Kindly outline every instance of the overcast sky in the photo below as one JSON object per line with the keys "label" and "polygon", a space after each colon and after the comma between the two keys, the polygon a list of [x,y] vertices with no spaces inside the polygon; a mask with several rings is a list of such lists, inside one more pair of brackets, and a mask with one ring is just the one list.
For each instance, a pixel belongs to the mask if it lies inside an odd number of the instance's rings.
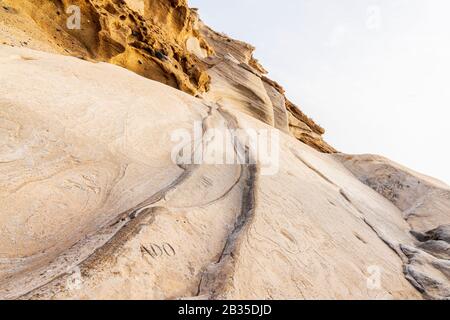
{"label": "overcast sky", "polygon": [[252,44],[257,47],[255,55],[270,72],[269,76],[281,83],[287,91],[287,95],[305,112],[325,128],[327,141],[342,152],[353,154],[370,153],[383,155],[411,168],[450,183],[450,153],[449,149],[450,119],[450,0],[218,0],[189,0],[190,6],[199,8],[202,19],[216,30]]}

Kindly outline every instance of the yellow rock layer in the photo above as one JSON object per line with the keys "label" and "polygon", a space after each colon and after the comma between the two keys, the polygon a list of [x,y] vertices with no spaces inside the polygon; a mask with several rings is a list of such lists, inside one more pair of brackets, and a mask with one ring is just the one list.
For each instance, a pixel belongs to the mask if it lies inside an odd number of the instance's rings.
{"label": "yellow rock layer", "polygon": [[[210,91],[211,75],[226,81],[233,77],[231,89],[228,85],[226,94],[219,88],[212,91],[231,96],[234,104],[239,104],[239,109],[270,125],[290,133],[301,141],[324,153],[334,153],[335,149],[328,145],[322,138],[324,130],[305,115],[294,105],[285,98],[283,88],[263,75],[268,73],[253,56],[254,47],[246,43],[229,38],[210,29],[200,21],[195,9],[189,8],[186,0],[64,0],[59,1],[39,0],[2,0],[0,10],[0,43],[74,56],[86,60],[108,62],[125,68],[145,77],[165,84],[195,96],[200,96]],[[73,5],[80,9],[81,23],[79,29],[68,28],[67,21],[74,16]],[[216,83],[222,83],[218,78]]]}

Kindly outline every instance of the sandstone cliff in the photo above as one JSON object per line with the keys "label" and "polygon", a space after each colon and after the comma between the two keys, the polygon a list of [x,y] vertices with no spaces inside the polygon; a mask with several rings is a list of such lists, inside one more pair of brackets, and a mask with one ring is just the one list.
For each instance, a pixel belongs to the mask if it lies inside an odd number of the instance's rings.
{"label": "sandstone cliff", "polygon": [[[339,154],[322,139],[324,130],[287,99],[281,86],[266,77],[264,68],[253,58],[253,47],[214,31],[204,25],[183,0],[72,1],[56,0],[0,0],[0,79],[0,285],[0,299],[234,299],[450,299],[449,231],[450,219],[450,187],[377,156],[354,156]],[[182,130],[193,132],[198,122],[203,133],[215,128],[266,130],[279,128],[279,153],[276,172],[264,174],[266,164],[258,161],[244,164],[181,164],[172,160],[190,153],[226,157],[221,130],[202,136],[198,146],[173,155],[173,133]],[[81,29],[68,29],[66,23],[69,5],[77,3],[83,16]],[[231,140],[233,156],[246,149],[245,138],[239,135]]]}
{"label": "sandstone cliff", "polygon": [[[220,84],[222,80],[232,79],[229,84],[227,102],[236,101],[249,113],[269,124],[284,130],[290,130],[296,138],[324,152],[335,152],[333,148],[324,142],[321,137],[325,131],[304,115],[299,109],[285,99],[283,89],[277,84],[264,77],[266,72],[253,57],[254,48],[248,44],[231,39],[225,35],[214,32],[200,21],[196,12],[187,6],[186,0],[58,0],[2,0],[0,10],[0,43],[69,55],[89,60],[108,62],[126,68],[143,76],[163,83],[193,95],[200,96],[206,92],[220,90]],[[71,29],[67,22],[75,13],[73,6],[80,8],[80,28]],[[210,89],[210,81],[217,86]],[[253,101],[244,103],[247,98]]]}

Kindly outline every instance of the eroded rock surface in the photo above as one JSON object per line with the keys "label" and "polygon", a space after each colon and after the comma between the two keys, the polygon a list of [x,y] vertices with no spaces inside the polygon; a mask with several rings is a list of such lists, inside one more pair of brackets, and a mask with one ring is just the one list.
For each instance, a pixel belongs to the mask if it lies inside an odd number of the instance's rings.
{"label": "eroded rock surface", "polygon": [[[325,131],[302,113],[298,108],[285,99],[283,89],[276,83],[263,76],[266,72],[253,56],[254,47],[246,43],[229,38],[210,29],[201,22],[195,10],[189,8],[186,0],[86,0],[62,1],[40,0],[0,0],[0,43],[74,56],[79,58],[112,63],[125,68],[150,79],[158,81],[196,96],[205,94],[211,99],[234,105],[239,109],[281,130],[290,130],[295,137],[321,151],[329,153],[336,151],[321,138]],[[75,5],[80,11],[80,28],[73,28],[74,21]]]}
{"label": "eroded rock surface", "polygon": [[[287,99],[281,86],[265,76],[266,72],[253,56],[254,47],[218,33],[205,26],[184,0],[63,1],[35,0],[0,0],[0,79],[0,285],[0,299],[312,299],[392,299],[449,298],[449,187],[378,157],[340,155],[322,139],[324,130]],[[226,157],[221,130],[202,136],[193,149],[183,145],[183,152],[174,154],[174,132],[194,132],[198,123],[204,133],[211,129],[278,129],[280,134],[275,172],[264,175],[265,164],[255,160],[245,164],[180,164],[179,158],[190,155]],[[66,23],[70,4],[78,5],[83,16],[81,30],[68,29]],[[235,157],[246,148],[244,136],[225,137]]]}
{"label": "eroded rock surface", "polygon": [[431,298],[450,298],[450,262],[449,258],[450,248],[450,187],[442,182],[415,172],[380,156],[368,155],[359,156],[341,155],[336,155],[350,171],[354,173],[358,179],[388,199],[400,209],[405,220],[411,226],[411,233],[416,239],[414,246],[406,245],[401,245],[401,249],[408,258],[405,268],[405,272],[410,280],[423,292]]}
{"label": "eroded rock surface", "polygon": [[[185,1],[148,0],[142,1],[104,0],[82,0],[60,1],[38,0],[2,0],[0,10],[1,23],[0,34],[0,42],[79,57],[85,59],[108,62],[124,67],[143,76],[166,84],[194,95],[207,89],[209,80],[207,74],[199,65],[196,56],[189,53],[186,48],[186,42],[194,37],[206,51],[211,51],[196,29],[196,15],[187,6]],[[75,8],[79,8],[80,16],[80,28],[76,28],[76,20],[71,19],[78,13]]]}
{"label": "eroded rock surface", "polygon": [[[2,46],[1,51],[1,109],[3,149],[0,170],[2,214],[0,294],[2,298],[147,298],[167,299],[188,297],[219,298],[419,298],[421,294],[403,277],[402,260],[394,249],[399,243],[413,246],[415,240],[409,233],[409,226],[393,204],[361,183],[336,160],[305,145],[286,134],[281,134],[280,171],[272,176],[261,176],[259,165],[197,165],[180,167],[171,162],[170,135],[173,129],[185,128],[191,131],[194,121],[203,121],[206,127],[225,123],[232,127],[266,128],[267,125],[228,106],[215,106],[112,65],[91,63],[73,58]],[[367,283],[371,266],[377,266],[382,274],[379,287],[369,288]],[[214,137],[208,137],[205,152],[216,143]],[[81,283],[73,280],[78,275]]]}

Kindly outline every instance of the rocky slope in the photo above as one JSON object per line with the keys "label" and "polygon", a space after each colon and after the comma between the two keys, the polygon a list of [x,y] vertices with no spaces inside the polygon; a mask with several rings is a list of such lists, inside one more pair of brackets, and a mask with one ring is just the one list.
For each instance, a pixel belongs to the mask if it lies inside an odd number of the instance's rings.
{"label": "rocky slope", "polygon": [[[307,117],[294,105],[285,99],[283,89],[277,84],[264,77],[265,71],[253,57],[254,48],[248,44],[228,38],[211,30],[200,21],[196,12],[187,6],[186,0],[122,0],[0,0],[0,43],[68,55],[90,60],[107,62],[121,66],[143,76],[163,83],[198,97],[209,90],[212,81],[220,96],[221,81],[225,80],[228,84],[226,102],[240,104],[240,108],[269,124],[284,130],[289,130],[300,140],[324,152],[334,152],[333,148],[323,141],[324,130]],[[73,6],[78,6],[80,13],[80,29],[69,28],[74,15]]]}
{"label": "rocky slope", "polygon": [[401,212],[404,219],[410,227],[410,233],[417,239],[414,247],[402,244],[400,248],[407,258],[404,271],[408,279],[422,292],[430,298],[450,297],[450,289],[448,282],[450,271],[450,228],[449,219],[450,197],[450,187],[440,181],[420,174],[382,157],[370,155],[359,156],[337,155],[347,168],[361,181],[392,202]]}
{"label": "rocky slope", "polygon": [[[416,173],[380,157],[340,155],[322,139],[324,130],[287,99],[281,86],[266,77],[264,68],[253,58],[253,47],[218,33],[205,26],[183,0],[72,1],[56,0],[0,0],[0,79],[0,206],[0,299],[177,299],[181,298],[288,299],[450,299],[449,233],[450,217],[450,187]],[[262,132],[279,129],[279,155],[272,164],[260,161],[249,149],[246,135],[225,136],[223,130],[253,129]],[[244,151],[250,162],[180,164],[178,160],[187,154],[224,158]],[[203,134],[193,149],[184,144],[182,152],[174,154],[174,132],[194,132],[199,123]],[[68,8],[75,3],[81,11],[81,29],[67,29]],[[276,170],[267,174],[267,166],[274,165]]]}

